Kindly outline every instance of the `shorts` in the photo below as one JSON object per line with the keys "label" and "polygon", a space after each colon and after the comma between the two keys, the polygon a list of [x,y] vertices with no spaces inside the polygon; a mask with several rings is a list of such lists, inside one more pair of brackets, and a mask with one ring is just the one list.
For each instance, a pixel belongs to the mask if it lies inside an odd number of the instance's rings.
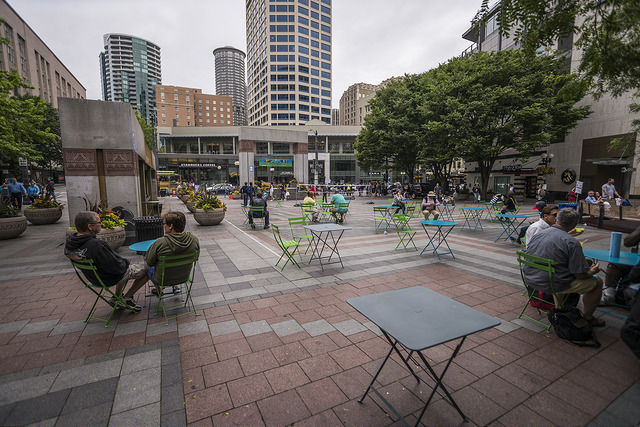
{"label": "shorts", "polygon": [[133,279],[139,279],[143,277],[147,274],[147,266],[143,263],[138,264],[130,264],[124,274],[122,278],[118,284],[124,282],[126,285],[126,281]]}
{"label": "shorts", "polygon": [[584,294],[590,292],[597,284],[597,276],[593,276],[587,279],[575,279],[570,283],[570,287],[567,289],[556,293],[565,294],[573,293]]}

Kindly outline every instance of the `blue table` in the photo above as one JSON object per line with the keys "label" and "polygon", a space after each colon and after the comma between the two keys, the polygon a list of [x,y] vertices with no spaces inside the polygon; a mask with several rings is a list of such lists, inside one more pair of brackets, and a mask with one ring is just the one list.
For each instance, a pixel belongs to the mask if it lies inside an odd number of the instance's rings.
{"label": "blue table", "polygon": [[[451,249],[446,241],[447,236],[458,223],[453,221],[433,220],[422,220],[420,222],[427,235],[429,242],[422,251],[420,255],[431,246],[433,247],[433,251],[438,257],[439,261],[441,260],[440,255],[451,254],[454,259],[455,257]],[[447,246],[447,251],[439,253],[438,249],[443,243]],[[431,236],[427,228],[429,226],[436,226],[436,230]]]}
{"label": "blue table", "polygon": [[[387,219],[386,220],[385,231],[390,227],[393,221],[393,216],[395,212],[396,209],[400,209],[401,212],[403,210],[397,206],[374,206],[377,208],[382,209],[386,209],[386,215]],[[380,222],[380,223],[376,225],[376,229],[381,228],[382,222]]]}
{"label": "blue table", "polygon": [[601,250],[587,249],[582,251],[586,257],[605,262],[612,263],[620,264],[630,266],[635,266],[640,260],[640,255],[636,253],[624,252],[620,252],[620,256],[615,258],[610,256],[610,250]]}
{"label": "blue table", "polygon": [[508,240],[515,246],[514,239],[510,238],[518,235],[518,228],[528,219],[528,215],[512,214],[496,214],[495,217],[501,221],[499,221],[503,227],[503,231],[494,242],[494,243],[498,242],[503,235],[505,236],[503,240]]}
{"label": "blue table", "polygon": [[449,204],[441,204],[436,206],[437,209],[440,214],[440,219],[447,221],[453,221],[453,214],[455,209],[455,205]]}
{"label": "blue table", "polygon": [[[374,383],[392,354],[396,353],[416,380],[432,388],[424,406],[417,417],[415,425],[418,425],[436,392],[447,402],[452,405],[464,420],[468,420],[445,386],[443,379],[453,360],[459,352],[467,336],[500,325],[500,320],[426,288],[417,286],[408,288],[347,299],[347,303],[378,326],[391,347],[364,394],[357,402],[362,403],[370,389],[378,396],[405,425],[410,425],[387,400],[386,396],[375,388]],[[455,340],[460,340],[455,347],[441,347],[441,350],[452,351],[451,355],[446,363],[438,364],[443,368],[439,376],[423,351]],[[455,422],[447,420],[447,424],[453,425]]]}
{"label": "blue table", "polygon": [[459,209],[465,220],[462,229],[469,229],[475,231],[478,227],[483,230],[480,220],[482,215],[485,211],[485,209],[481,208],[467,207],[463,207]]}
{"label": "blue table", "polygon": [[137,254],[142,255],[146,254],[146,253],[151,245],[155,242],[155,239],[151,240],[149,240],[138,242],[129,246],[128,248],[133,251],[136,251]]}
{"label": "blue table", "polygon": [[[309,261],[310,264],[313,259],[318,259],[323,270],[325,264],[334,263],[339,262],[344,269],[344,267],[337,246],[345,230],[351,230],[351,228],[337,224],[327,223],[325,224],[315,224],[303,226],[303,228],[311,232],[313,237],[312,244],[312,255]],[[338,261],[332,261],[331,259],[335,253],[337,257]],[[323,255],[326,249],[328,255]],[[335,237],[334,232],[339,233]],[[327,260],[323,263],[323,259]]]}

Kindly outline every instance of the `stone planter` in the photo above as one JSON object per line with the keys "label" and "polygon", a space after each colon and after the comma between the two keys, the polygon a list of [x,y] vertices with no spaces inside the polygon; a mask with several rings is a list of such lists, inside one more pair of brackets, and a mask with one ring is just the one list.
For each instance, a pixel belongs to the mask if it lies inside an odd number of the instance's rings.
{"label": "stone planter", "polygon": [[17,216],[19,217],[4,218],[0,218],[0,240],[3,240],[17,237],[25,231],[27,227],[27,220],[25,216]]}
{"label": "stone planter", "polygon": [[[116,251],[124,242],[126,238],[126,232],[124,227],[116,227],[113,229],[103,229],[95,236],[98,238],[106,242],[112,250]],[[76,233],[75,229],[68,228],[66,231],[66,238],[70,237]]]}
{"label": "stone planter", "polygon": [[62,214],[62,208],[44,208],[38,209],[24,208],[24,214],[27,220],[31,223],[37,225],[52,224],[56,222],[61,218]]}
{"label": "stone planter", "polygon": [[195,206],[197,203],[198,202],[193,202],[185,201],[185,204],[188,210],[193,213],[195,212]]}
{"label": "stone planter", "polygon": [[219,224],[223,220],[225,216],[225,212],[224,208],[218,208],[216,209],[208,210],[196,209],[194,213],[194,218],[197,223],[204,226],[215,225]]}

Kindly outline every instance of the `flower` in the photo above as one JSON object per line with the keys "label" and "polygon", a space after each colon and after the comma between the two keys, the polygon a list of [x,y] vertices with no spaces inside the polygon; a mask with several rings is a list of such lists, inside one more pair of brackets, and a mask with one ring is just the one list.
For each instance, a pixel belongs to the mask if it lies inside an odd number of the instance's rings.
{"label": "flower", "polygon": [[124,227],[126,225],[125,221],[119,218],[114,212],[107,208],[103,213],[99,214],[102,224],[102,229],[113,229],[118,226]]}
{"label": "flower", "polygon": [[202,197],[201,193],[193,192],[192,194],[191,192],[187,200],[187,201],[191,202],[195,202],[199,201]]}
{"label": "flower", "polygon": [[56,201],[51,200],[51,195],[47,194],[42,198],[37,199],[29,206],[25,209],[39,209],[54,208],[58,208],[62,209],[63,205]]}
{"label": "flower", "polygon": [[231,178],[236,178],[240,175],[239,174],[235,172],[231,172],[230,175]]}
{"label": "flower", "polygon": [[556,173],[555,168],[548,166],[540,166],[536,168],[538,175],[551,175]]}
{"label": "flower", "polygon": [[195,208],[197,209],[201,209],[206,211],[219,208],[223,208],[226,212],[227,208],[226,205],[218,199],[216,195],[212,194],[205,194],[200,196],[200,200],[196,203]]}

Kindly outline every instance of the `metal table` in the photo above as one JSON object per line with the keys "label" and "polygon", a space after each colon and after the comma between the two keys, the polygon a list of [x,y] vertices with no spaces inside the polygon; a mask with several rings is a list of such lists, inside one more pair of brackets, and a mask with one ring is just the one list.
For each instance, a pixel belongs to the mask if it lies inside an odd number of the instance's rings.
{"label": "metal table", "polygon": [[465,221],[461,228],[464,229],[469,229],[475,231],[478,227],[482,230],[484,230],[480,221],[482,215],[486,210],[482,208],[468,207],[463,207],[459,209],[463,216]]}
{"label": "metal table", "polygon": [[128,248],[133,251],[136,251],[137,254],[142,255],[146,254],[146,253],[151,245],[155,242],[155,239],[151,240],[149,240],[138,242],[129,246]]}
{"label": "metal table", "polygon": [[503,234],[505,236],[503,240],[509,240],[515,247],[514,239],[510,239],[515,235],[516,236],[519,234],[518,229],[528,219],[528,215],[512,214],[496,214],[495,217],[501,221],[499,221],[503,228],[503,231],[494,242],[495,243],[502,238]]}
{"label": "metal table", "polygon": [[[386,218],[387,216],[385,227],[385,232],[390,227],[393,221],[393,216],[396,209],[400,208],[397,206],[385,205],[387,206],[375,206],[375,208],[384,209],[386,209]],[[376,229],[381,228],[382,222],[380,222],[377,226],[376,224]]]}
{"label": "metal table", "polygon": [[[339,262],[344,269],[344,267],[337,246],[345,230],[351,230],[351,228],[337,224],[327,223],[325,224],[315,224],[302,226],[307,230],[310,231],[313,237],[312,244],[313,251],[309,264],[313,259],[318,259],[323,270],[325,264],[335,263]],[[338,259],[338,261],[332,261],[331,259],[335,253]],[[323,255],[326,250],[329,256]],[[327,259],[328,260],[323,263],[323,259]],[[334,232],[340,234],[335,235]]]}
{"label": "metal table", "polygon": [[436,206],[437,209],[440,214],[440,218],[443,220],[448,221],[452,221],[454,220],[453,216],[455,208],[455,205],[447,204],[441,204]]}
{"label": "metal table", "polygon": [[[447,402],[453,406],[464,420],[468,420],[456,403],[444,384],[443,379],[451,363],[458,353],[467,336],[491,328],[500,324],[499,320],[456,301],[423,287],[413,287],[404,289],[352,298],[346,302],[378,326],[391,347],[388,353],[359,402],[362,402],[370,390],[374,391],[378,396],[405,425],[410,426],[407,422],[373,385],[394,350],[418,382],[422,381],[417,373],[429,377],[435,384],[415,424],[417,426],[436,392]],[[436,373],[422,352],[428,349],[457,339],[461,339],[455,348],[440,375]]]}
{"label": "metal table", "polygon": [[[454,259],[455,257],[451,249],[446,241],[447,236],[458,223],[457,222],[440,220],[422,220],[421,223],[429,241],[420,254],[420,255],[431,246],[433,247],[433,251],[438,257],[439,261],[441,260],[440,255],[451,254]],[[433,226],[437,227],[435,232],[431,236],[426,226]],[[438,249],[443,243],[447,246],[447,251],[439,253]]]}

